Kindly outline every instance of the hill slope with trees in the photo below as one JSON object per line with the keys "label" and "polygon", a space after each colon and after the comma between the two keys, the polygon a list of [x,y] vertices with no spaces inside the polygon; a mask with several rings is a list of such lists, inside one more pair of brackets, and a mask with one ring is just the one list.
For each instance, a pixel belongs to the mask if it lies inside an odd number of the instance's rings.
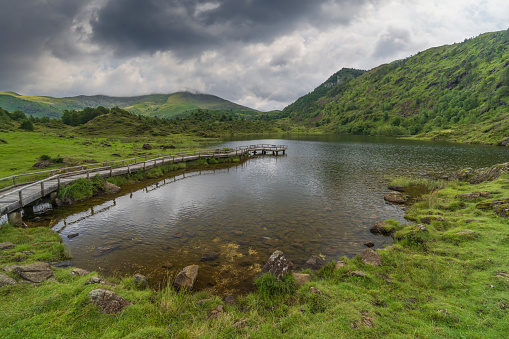
{"label": "hill slope with trees", "polygon": [[[474,38],[456,44],[432,48],[405,59],[382,65],[366,72],[343,69],[311,93],[301,98],[283,110],[285,116],[301,124],[327,132],[380,135],[411,135],[420,134],[428,138],[493,143],[504,137],[509,127],[509,30],[491,33],[486,33]],[[352,77],[333,85],[333,80],[344,72],[352,72]]]}

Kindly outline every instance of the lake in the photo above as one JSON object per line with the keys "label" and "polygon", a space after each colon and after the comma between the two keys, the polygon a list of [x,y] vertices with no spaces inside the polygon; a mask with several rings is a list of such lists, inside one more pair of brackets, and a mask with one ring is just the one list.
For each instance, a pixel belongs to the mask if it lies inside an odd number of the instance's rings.
{"label": "lake", "polygon": [[[495,147],[355,136],[294,136],[281,139],[232,140],[218,146],[225,147],[255,144],[286,144],[289,148],[285,156],[255,156],[240,164],[212,166],[187,173],[170,174],[162,178],[124,187],[120,193],[112,196],[98,196],[84,202],[46,212],[42,217],[49,221],[70,249],[76,266],[110,275],[128,276],[138,272],[147,276],[152,286],[161,286],[187,265],[198,264],[200,268],[195,290],[210,288],[218,295],[245,293],[251,289],[253,278],[274,250],[280,250],[299,267],[312,255],[322,255],[328,260],[337,260],[343,256],[352,257],[361,252],[365,241],[373,241],[376,249],[391,244],[392,238],[372,235],[368,230],[376,220],[393,219],[403,222],[404,207],[387,203],[383,199],[389,176],[434,174],[443,175],[467,167],[484,167],[507,161],[508,149]],[[216,260],[201,261],[202,254],[220,254]],[[77,237],[68,240],[67,235],[79,233]]]}

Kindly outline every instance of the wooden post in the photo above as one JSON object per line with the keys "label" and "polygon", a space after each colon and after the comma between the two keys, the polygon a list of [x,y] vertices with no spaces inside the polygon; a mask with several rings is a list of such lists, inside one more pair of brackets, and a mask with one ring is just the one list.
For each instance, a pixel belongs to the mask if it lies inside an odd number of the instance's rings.
{"label": "wooden post", "polygon": [[44,197],[45,196],[44,191],[44,183],[42,180],[41,185],[41,196]]}
{"label": "wooden post", "polygon": [[90,174],[89,176],[90,170],[87,170],[87,180],[89,180]]}
{"label": "wooden post", "polygon": [[59,190],[60,186],[60,176],[58,176],[57,179],[57,187]]}
{"label": "wooden post", "polygon": [[127,165],[128,169],[128,173],[131,174],[131,172],[129,164]]}
{"label": "wooden post", "polygon": [[17,182],[16,177],[15,175],[13,178],[13,185],[16,186],[17,186]]}
{"label": "wooden post", "polygon": [[110,166],[110,177],[112,177],[112,166]]}
{"label": "wooden post", "polygon": [[22,191],[19,191],[19,200],[20,208],[24,207],[23,206],[23,204]]}

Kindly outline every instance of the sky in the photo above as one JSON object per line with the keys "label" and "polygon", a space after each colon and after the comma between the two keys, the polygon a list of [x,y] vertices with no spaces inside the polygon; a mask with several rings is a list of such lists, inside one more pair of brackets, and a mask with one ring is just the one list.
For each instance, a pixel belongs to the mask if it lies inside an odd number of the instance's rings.
{"label": "sky", "polygon": [[431,47],[459,42],[486,32],[509,29],[509,1],[503,0],[142,0],[0,0],[0,90],[11,90],[23,95],[44,95],[58,97],[85,95],[131,96],[158,93],[170,93],[185,90],[216,95],[239,104],[265,111],[283,108],[311,91],[343,67],[368,70],[381,64],[408,57]]}

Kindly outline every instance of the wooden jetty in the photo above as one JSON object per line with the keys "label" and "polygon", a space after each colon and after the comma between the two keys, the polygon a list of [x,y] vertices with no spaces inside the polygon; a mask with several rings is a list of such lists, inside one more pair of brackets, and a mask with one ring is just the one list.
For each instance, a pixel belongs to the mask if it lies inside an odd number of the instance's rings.
{"label": "wooden jetty", "polygon": [[17,219],[21,220],[19,211],[25,206],[33,203],[39,199],[55,192],[61,187],[65,186],[80,178],[89,178],[95,176],[108,177],[133,173],[143,169],[150,169],[164,164],[186,162],[200,159],[219,158],[229,158],[239,156],[248,156],[252,154],[267,154],[271,151],[273,155],[285,154],[288,147],[284,145],[257,144],[259,145],[240,146],[235,148],[230,148],[183,152],[145,156],[108,162],[91,164],[16,175],[0,179],[0,183],[7,181],[12,181],[12,185],[0,189],[0,216],[8,214],[12,223],[17,223]]}

